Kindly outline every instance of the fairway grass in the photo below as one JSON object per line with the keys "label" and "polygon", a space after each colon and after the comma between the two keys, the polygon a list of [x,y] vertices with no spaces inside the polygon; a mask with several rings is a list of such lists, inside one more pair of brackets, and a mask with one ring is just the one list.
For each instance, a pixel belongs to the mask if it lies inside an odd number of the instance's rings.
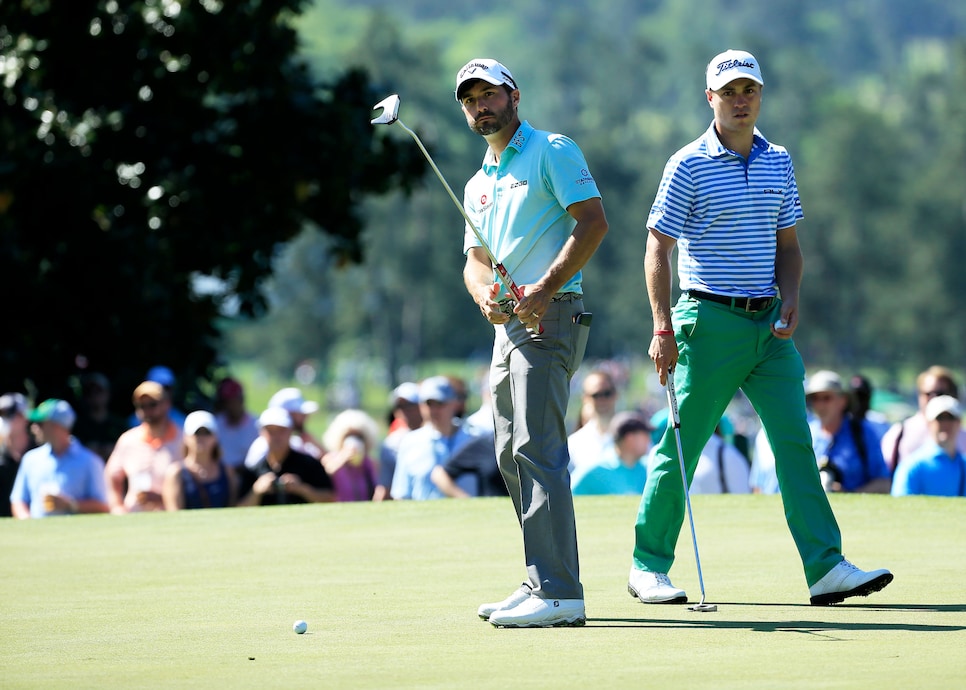
{"label": "fairway grass", "polygon": [[[797,554],[785,527],[780,499],[773,496],[695,496],[692,501],[708,602],[719,604],[717,613],[690,612],[685,605],[644,606],[626,593],[637,502],[635,497],[578,497],[576,505],[588,621],[585,628],[499,630],[476,618],[479,603],[504,598],[524,577],[521,537],[507,498],[272,507],[124,516],[82,516],[31,521],[0,520],[2,620],[0,627],[0,688],[18,688],[581,688],[962,688],[966,674],[965,500],[834,495],[831,499],[844,535],[844,554],[862,568],[890,567],[897,579],[882,592],[835,607],[811,607]],[[684,526],[671,579],[696,601],[700,596],[688,526]],[[308,621],[308,633],[296,636],[291,626],[298,618]]]}

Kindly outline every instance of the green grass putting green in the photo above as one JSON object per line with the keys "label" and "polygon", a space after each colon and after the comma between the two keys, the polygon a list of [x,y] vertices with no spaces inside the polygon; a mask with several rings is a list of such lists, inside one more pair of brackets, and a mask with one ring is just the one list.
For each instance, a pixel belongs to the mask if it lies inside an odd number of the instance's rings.
{"label": "green grass putting green", "polygon": [[[588,622],[585,628],[499,630],[476,618],[477,604],[506,596],[524,577],[520,532],[507,499],[485,499],[253,508],[125,516],[83,516],[23,522],[0,520],[0,579],[3,593],[0,632],[0,688],[18,688],[582,688],[948,688],[961,686],[966,672],[966,551],[962,542],[966,500],[835,495],[831,500],[843,531],[845,555],[862,568],[889,567],[897,579],[882,592],[833,607],[811,607],[798,557],[784,524],[780,499],[772,496],[696,496],[693,507],[708,602],[719,605],[716,613],[690,612],[685,605],[644,606],[625,593],[637,498],[581,496],[576,503]],[[688,528],[684,525],[671,578],[697,602],[699,590]],[[296,636],[291,626],[298,618],[308,621],[308,633]]]}

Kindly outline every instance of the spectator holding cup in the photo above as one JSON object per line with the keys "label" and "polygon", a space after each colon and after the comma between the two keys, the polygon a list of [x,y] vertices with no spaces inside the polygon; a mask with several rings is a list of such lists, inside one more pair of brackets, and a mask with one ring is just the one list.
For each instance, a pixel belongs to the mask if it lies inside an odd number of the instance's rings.
{"label": "spectator holding cup", "polygon": [[81,513],[108,513],[103,471],[104,463],[97,455],[78,442],[70,433],[77,415],[65,400],[49,399],[40,404],[28,417],[35,426],[35,432],[42,444],[24,455],[11,494],[11,505],[13,516],[22,519]]}

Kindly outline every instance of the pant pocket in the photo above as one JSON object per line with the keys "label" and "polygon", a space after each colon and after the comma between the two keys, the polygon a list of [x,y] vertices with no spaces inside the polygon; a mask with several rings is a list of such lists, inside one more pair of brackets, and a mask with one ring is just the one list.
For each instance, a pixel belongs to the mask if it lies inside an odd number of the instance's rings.
{"label": "pant pocket", "polygon": [[571,355],[570,364],[568,368],[571,376],[575,373],[583,361],[590,332],[590,326],[593,315],[589,312],[580,312],[573,315],[573,321]]}

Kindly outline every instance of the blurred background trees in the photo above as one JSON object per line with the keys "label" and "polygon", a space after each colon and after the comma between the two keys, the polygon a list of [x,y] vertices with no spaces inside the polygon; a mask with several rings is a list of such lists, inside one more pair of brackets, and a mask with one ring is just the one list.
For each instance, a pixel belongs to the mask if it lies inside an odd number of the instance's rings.
{"label": "blurred background trees", "polygon": [[219,319],[225,312],[257,317],[265,312],[264,284],[279,246],[306,230],[327,236],[330,253],[340,263],[362,260],[360,203],[365,196],[402,188],[425,167],[419,154],[388,139],[376,140],[367,117],[374,96],[363,73],[349,69],[323,83],[298,55],[298,36],[290,22],[307,3],[293,0],[206,2],[73,0],[69,3],[7,2],[0,4],[0,64],[3,70],[3,109],[0,115],[0,273],[9,284],[5,336],[0,348],[0,381],[4,390],[19,389],[27,378],[44,395],[60,394],[70,375],[87,367],[105,372],[125,390],[131,390],[152,363],[164,363],[182,374],[187,383],[210,374],[221,363]]}
{"label": "blurred background trees", "polygon": [[760,130],[794,157],[806,216],[799,231],[806,258],[802,326],[795,338],[810,368],[877,369],[891,382],[936,361],[959,369],[966,366],[966,319],[958,302],[966,281],[961,265],[966,235],[966,5],[937,0],[814,1],[739,0],[713,12],[700,0],[524,1],[510,9],[458,0],[279,1],[74,0],[68,3],[0,2],[0,142],[0,270],[12,292],[0,361],[4,387],[54,390],[82,364],[105,371],[124,386],[154,363],[165,363],[195,382],[241,359],[286,374],[309,360],[322,381],[337,382],[348,361],[375,361],[388,385],[422,360],[487,358],[491,335],[462,289],[461,218],[405,132],[370,126],[371,105],[390,93],[401,94],[401,116],[420,136],[457,193],[479,165],[485,146],[469,132],[452,94],[454,71],[470,57],[497,56],[513,70],[522,90],[522,114],[537,127],[565,132],[581,144],[604,196],[612,231],[585,272],[589,308],[597,314],[588,356],[644,359],[651,325],[642,276],[645,219],[667,156],[702,133],[712,118],[703,95],[703,68],[713,53],[742,46],[761,58],[767,83]]}

